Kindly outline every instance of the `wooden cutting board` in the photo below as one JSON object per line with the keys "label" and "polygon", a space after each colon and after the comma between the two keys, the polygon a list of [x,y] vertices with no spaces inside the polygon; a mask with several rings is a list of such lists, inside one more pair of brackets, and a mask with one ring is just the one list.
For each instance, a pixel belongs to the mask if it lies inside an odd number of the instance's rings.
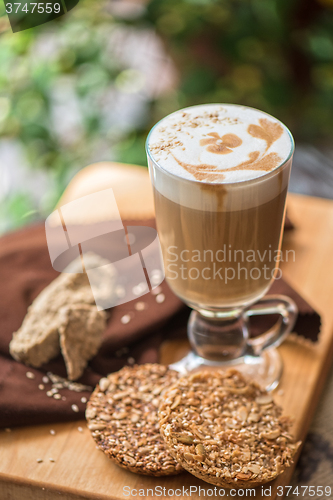
{"label": "wooden cutting board", "polygon": [[[153,489],[159,486],[168,489],[199,487],[209,490],[211,486],[186,473],[165,479],[144,477],[122,470],[105,457],[96,447],[84,422],[13,429],[10,433],[0,430],[0,500],[53,500],[61,498],[68,500],[92,499],[97,500],[135,498],[134,496],[125,496],[123,488],[152,490],[145,498],[157,498]],[[279,349],[284,361],[284,371],[282,381],[275,394],[276,399],[284,407],[285,412],[295,417],[295,432],[298,439],[304,439],[314,413],[333,355],[333,310],[332,306],[333,284],[332,236],[333,232],[333,201],[293,195],[289,195],[288,202],[289,214],[297,229],[286,234],[284,240],[284,249],[295,249],[295,262],[282,263],[283,275],[295,289],[319,311],[323,324],[319,342],[315,345],[300,341],[291,336]],[[128,200],[128,192],[135,193],[137,189],[139,176],[142,193],[138,218],[145,214],[148,218],[152,213],[151,194],[147,172],[141,168],[128,167],[117,165],[118,187],[114,187],[116,199],[127,211],[127,205],[120,200]],[[89,193],[89,179],[92,186],[109,187],[114,181],[113,164],[103,164],[103,169],[98,165],[80,173],[78,179],[74,178],[61,203]],[[161,351],[163,362],[168,363],[182,356],[189,346],[175,342],[164,344]],[[289,484],[293,469],[291,468],[272,483],[271,499],[277,498],[277,487]],[[129,191],[123,188],[119,168],[123,171]],[[191,499],[199,498],[198,494],[193,493]],[[56,435],[50,435],[51,428],[56,431]],[[37,463],[37,458],[42,458],[44,463]],[[168,494],[168,498],[181,498]],[[110,180],[109,185],[100,179]],[[261,498],[259,488],[256,498]],[[83,432],[79,432],[78,426],[83,427]],[[48,458],[53,458],[56,462],[50,462]],[[146,200],[146,205],[142,205],[142,200]]]}

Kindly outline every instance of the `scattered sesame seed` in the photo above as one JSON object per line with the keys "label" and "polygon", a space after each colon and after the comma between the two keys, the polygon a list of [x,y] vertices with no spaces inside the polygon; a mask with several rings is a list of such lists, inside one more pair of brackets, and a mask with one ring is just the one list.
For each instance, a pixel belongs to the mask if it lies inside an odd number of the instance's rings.
{"label": "scattered sesame seed", "polygon": [[153,269],[153,270],[150,275],[150,281],[153,289],[156,286],[160,285],[164,278],[164,274],[162,270],[160,269]]}
{"label": "scattered sesame seed", "polygon": [[146,309],[146,303],[145,303],[141,301],[139,302],[137,302],[134,307],[135,307],[136,310],[141,311],[145,309]]}
{"label": "scattered sesame seed", "polygon": [[57,393],[53,395],[53,398],[57,400],[60,400],[61,399],[61,395],[58,393]]}
{"label": "scattered sesame seed", "polygon": [[142,282],[132,288],[132,291],[134,295],[141,296],[144,292],[148,291],[148,287],[147,283]]}
{"label": "scattered sesame seed", "polygon": [[43,384],[39,384],[38,387],[40,390],[44,390],[45,386]]}
{"label": "scattered sesame seed", "polygon": [[285,390],[281,389],[279,390],[278,391],[278,395],[283,396],[284,395],[284,391]]}
{"label": "scattered sesame seed", "polygon": [[29,371],[27,372],[26,373],[26,377],[29,379],[33,379],[35,378],[35,374]]}
{"label": "scattered sesame seed", "polygon": [[79,408],[76,404],[72,404],[71,407],[74,412],[79,412]]}
{"label": "scattered sesame seed", "polygon": [[163,303],[165,300],[165,295],[162,293],[161,293],[157,295],[156,298],[156,302],[159,303]]}
{"label": "scattered sesame seed", "polygon": [[152,295],[157,295],[162,292],[162,287],[159,286],[151,290]]}
{"label": "scattered sesame seed", "polygon": [[49,382],[49,378],[47,376],[43,376],[42,380],[44,384],[47,384]]}
{"label": "scattered sesame seed", "polygon": [[51,435],[55,435],[56,434],[55,430],[51,429],[50,432]]}
{"label": "scattered sesame seed", "polygon": [[135,359],[133,357],[129,357],[127,360],[127,361],[129,365],[133,365],[135,363]]}
{"label": "scattered sesame seed", "polygon": [[37,461],[37,463],[42,463],[43,461],[43,459],[39,458],[35,461]]}
{"label": "scattered sesame seed", "polygon": [[134,234],[130,233],[127,234],[129,244],[132,245],[134,242],[135,244],[136,238],[136,236]]}
{"label": "scattered sesame seed", "polygon": [[75,382],[73,382],[52,373],[53,372],[48,372],[47,375],[52,383],[52,390],[54,390],[54,392],[58,392],[57,389],[63,389],[65,388],[75,392],[91,391],[94,389],[90,386],[85,385]]}
{"label": "scattered sesame seed", "polygon": [[83,428],[79,426],[78,429],[79,432],[83,432]]}
{"label": "scattered sesame seed", "polygon": [[121,298],[125,296],[126,294],[125,288],[119,285],[115,288],[116,297]]}
{"label": "scattered sesame seed", "polygon": [[48,397],[52,397],[53,395],[54,394],[50,391],[47,391],[46,394]]}
{"label": "scattered sesame seed", "polygon": [[49,458],[50,463],[51,462],[55,462],[55,459],[51,458]]}
{"label": "scattered sesame seed", "polygon": [[123,316],[120,321],[121,321],[122,324],[128,324],[130,322],[131,318],[132,317],[128,314],[127,314]]}
{"label": "scattered sesame seed", "polygon": [[58,393],[58,389],[56,388],[52,388],[50,392],[53,394],[54,394]]}
{"label": "scattered sesame seed", "polygon": [[61,400],[64,401],[66,401],[66,397],[64,396],[62,396]]}
{"label": "scattered sesame seed", "polygon": [[85,404],[86,402],[87,404],[87,398],[86,397],[82,397],[81,400],[81,402]]}

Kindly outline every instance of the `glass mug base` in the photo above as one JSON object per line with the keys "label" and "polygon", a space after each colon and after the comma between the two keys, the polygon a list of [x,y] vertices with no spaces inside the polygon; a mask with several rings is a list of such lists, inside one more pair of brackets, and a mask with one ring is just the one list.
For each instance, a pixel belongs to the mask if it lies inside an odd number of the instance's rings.
{"label": "glass mug base", "polygon": [[199,356],[193,351],[189,352],[184,358],[177,362],[170,365],[170,367],[184,375],[202,369],[228,369],[233,368],[241,372],[244,376],[249,377],[257,382],[262,387],[268,391],[274,390],[278,386],[283,370],[283,363],[280,355],[276,349],[272,348],[265,351],[260,356],[254,356],[248,355],[234,360],[224,361],[214,361],[208,360]]}
{"label": "glass mug base", "polygon": [[[209,317],[197,311],[192,311],[188,325],[188,335],[192,350],[187,356],[178,362],[170,366],[183,374],[204,368],[234,368],[255,380],[266,390],[272,390],[277,387],[281,377],[283,364],[279,354],[274,348],[282,343],[286,336],[291,332],[297,317],[297,308],[294,302],[288,297],[280,295],[271,295],[261,299],[250,307],[240,312],[236,310],[225,317]],[[251,317],[258,316],[264,317],[270,315],[277,315],[279,320],[267,331],[253,338],[249,337],[249,322]]]}

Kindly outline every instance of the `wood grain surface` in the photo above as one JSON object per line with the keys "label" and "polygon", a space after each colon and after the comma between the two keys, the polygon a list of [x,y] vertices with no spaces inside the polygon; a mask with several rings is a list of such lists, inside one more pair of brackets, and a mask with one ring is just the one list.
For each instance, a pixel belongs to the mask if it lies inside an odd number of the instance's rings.
{"label": "wood grain surface", "polygon": [[[167,478],[151,478],[133,474],[117,467],[97,449],[84,422],[13,429],[10,433],[0,430],[0,500],[53,500],[61,498],[68,500],[91,499],[117,499],[134,498],[134,496],[125,496],[123,488],[127,486],[131,489],[152,489],[145,498],[156,498],[153,489],[157,486],[173,489],[195,487],[209,490],[212,486],[199,480],[187,473]],[[332,280],[333,272],[332,248],[333,220],[333,201],[294,195],[289,195],[288,202],[289,215],[297,228],[285,234],[284,249],[295,249],[295,262],[283,262],[282,267],[284,276],[294,288],[320,312],[323,324],[319,342],[315,345],[298,339],[293,336],[287,339],[279,349],[284,361],[284,371],[280,386],[275,393],[275,397],[287,413],[295,417],[295,432],[298,439],[304,439],[314,413],[333,355],[333,309],[331,304],[333,288]],[[188,348],[185,342],[168,342],[161,347],[162,362],[167,363],[181,357]],[[291,468],[268,486],[272,486],[271,498],[275,499],[278,485],[289,485],[293,469]],[[132,170],[127,182],[135,182],[135,170]],[[86,185],[90,172],[80,174]],[[149,180],[146,173],[146,181],[141,181],[147,190]],[[81,192],[80,186],[74,187],[76,195]],[[57,432],[54,436],[49,433],[51,428]],[[43,458],[43,463],[37,463],[37,458]],[[71,200],[66,192],[64,200]],[[259,487],[256,498],[261,498]],[[193,493],[192,500],[200,497]],[[168,494],[167,498],[180,498]],[[84,429],[79,433],[78,426]],[[50,457],[56,461],[50,462]]]}

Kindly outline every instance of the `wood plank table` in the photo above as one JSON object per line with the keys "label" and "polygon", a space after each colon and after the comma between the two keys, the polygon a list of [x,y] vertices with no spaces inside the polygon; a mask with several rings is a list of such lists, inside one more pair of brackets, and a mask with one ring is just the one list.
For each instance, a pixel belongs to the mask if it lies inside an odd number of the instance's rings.
{"label": "wood plank table", "polygon": [[[0,430],[0,500],[53,500],[61,498],[68,500],[97,500],[133,498],[135,496],[125,496],[123,488],[152,490],[145,498],[156,498],[154,487],[158,486],[170,489],[200,487],[208,491],[212,486],[199,480],[187,473],[167,478],[151,478],[133,474],[117,467],[97,449],[84,422],[78,422],[13,429],[10,433]],[[322,329],[319,342],[315,345],[308,342],[296,340],[294,335],[287,339],[279,349],[284,361],[284,371],[281,383],[275,396],[287,413],[295,417],[295,432],[298,439],[305,438],[330,366],[333,353],[333,309],[332,305],[333,279],[332,239],[333,229],[333,201],[289,194],[288,203],[289,214],[297,229],[285,234],[284,249],[295,249],[295,262],[283,262],[282,267],[284,277],[322,316]],[[167,363],[181,357],[188,347],[181,342],[164,343],[161,351],[162,361]],[[268,486],[272,486],[271,498],[277,498],[277,486],[289,485],[293,469],[291,468]],[[56,431],[56,436],[50,435],[51,427]],[[44,459],[43,464],[35,461],[39,457]],[[179,498],[179,496],[168,494],[167,498]],[[193,493],[191,498],[198,499],[198,493]],[[78,426],[83,426],[83,432],[78,432]],[[255,497],[260,498],[260,488]],[[56,462],[49,462],[51,456]],[[82,195],[78,189],[76,196]],[[130,176],[135,177],[134,170]]]}

